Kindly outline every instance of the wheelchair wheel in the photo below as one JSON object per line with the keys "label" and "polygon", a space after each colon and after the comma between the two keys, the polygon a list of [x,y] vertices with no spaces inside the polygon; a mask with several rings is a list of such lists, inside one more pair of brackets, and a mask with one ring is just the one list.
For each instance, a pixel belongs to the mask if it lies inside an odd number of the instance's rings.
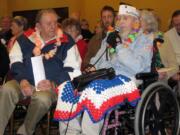
{"label": "wheelchair wheel", "polygon": [[144,90],[141,96],[141,99],[138,104],[136,109],[135,116],[135,122],[134,126],[136,135],[178,135],[180,122],[179,123],[180,115],[180,110],[179,105],[177,99],[175,95],[172,91],[170,87],[161,82],[157,82],[152,84]]}

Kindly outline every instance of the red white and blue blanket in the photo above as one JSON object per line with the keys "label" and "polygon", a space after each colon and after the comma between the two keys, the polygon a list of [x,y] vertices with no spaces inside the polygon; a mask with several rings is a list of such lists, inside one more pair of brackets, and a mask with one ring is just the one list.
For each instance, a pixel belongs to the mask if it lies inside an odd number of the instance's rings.
{"label": "red white and blue blanket", "polygon": [[132,106],[135,106],[140,97],[139,92],[134,82],[125,76],[120,75],[115,77],[115,78],[111,80],[101,79],[93,81],[87,86],[81,94],[77,94],[74,90],[72,85],[70,81],[65,82],[58,87],[58,99],[56,109],[54,115],[54,119],[60,121],[68,121],[74,118],[78,115],[80,115],[83,111],[87,111],[91,119],[94,123],[99,121],[102,120],[107,112],[113,109],[118,105],[121,105],[128,101]]}

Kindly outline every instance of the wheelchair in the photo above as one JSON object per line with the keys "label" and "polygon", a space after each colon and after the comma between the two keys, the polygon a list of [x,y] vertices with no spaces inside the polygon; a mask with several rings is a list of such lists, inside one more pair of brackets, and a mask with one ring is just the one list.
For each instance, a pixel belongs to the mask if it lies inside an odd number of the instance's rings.
{"label": "wheelchair", "polygon": [[151,66],[151,71],[148,73],[139,73],[135,76],[137,80],[142,80],[142,84],[139,86],[140,92],[141,97],[136,106],[137,107],[132,107],[128,102],[112,111],[107,113],[104,121],[104,125],[102,131],[102,135],[159,135],[178,135],[180,126],[180,109],[177,94],[172,88],[165,83],[158,81],[158,74],[156,68],[157,56],[159,52],[157,45],[158,42],[163,44],[164,40],[160,38],[155,38],[153,44],[153,54]]}
{"label": "wheelchair", "polygon": [[[131,106],[128,101],[123,105],[118,106],[115,110],[108,112],[105,117],[104,124],[101,134],[104,135],[161,135],[179,135],[180,117],[180,109],[176,94],[168,85],[162,82],[158,81],[158,74],[154,69],[149,73],[140,73],[136,75],[136,80],[142,80],[142,84],[139,86],[141,98],[135,107]],[[102,77],[106,76],[110,77],[107,79],[112,79],[112,76],[115,76],[115,72],[111,68],[104,71],[101,69],[81,76],[75,79],[76,82],[79,82],[80,88],[84,83],[86,87],[88,81],[104,78]]]}
{"label": "wheelchair", "polygon": [[102,132],[103,135],[158,135],[178,135],[179,133],[180,119],[180,111],[179,104],[177,98],[177,97],[171,88],[166,84],[162,82],[157,81],[158,77],[157,73],[153,74],[154,73],[141,73],[136,75],[136,78],[144,81],[140,87],[141,98],[135,108],[130,106],[128,103],[108,113],[106,117],[104,122],[104,126]]}

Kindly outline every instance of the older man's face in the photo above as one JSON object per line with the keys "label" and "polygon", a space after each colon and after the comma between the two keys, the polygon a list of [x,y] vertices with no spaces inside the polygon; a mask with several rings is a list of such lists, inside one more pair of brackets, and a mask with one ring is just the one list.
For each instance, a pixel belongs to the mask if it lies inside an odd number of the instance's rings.
{"label": "older man's face", "polygon": [[57,28],[58,28],[57,25],[57,19],[58,19],[56,15],[52,13],[46,13],[44,14],[43,14],[41,18],[39,23],[38,24],[38,28],[40,32],[40,34],[44,37],[48,39],[52,38],[56,36]]}
{"label": "older man's face", "polygon": [[116,25],[123,31],[131,31],[133,27],[133,25],[136,19],[134,19],[136,18],[129,15],[119,15],[118,17],[117,15]]}
{"label": "older man's face", "polygon": [[176,28],[177,31],[180,35],[180,15],[173,17],[172,21],[172,25]]}

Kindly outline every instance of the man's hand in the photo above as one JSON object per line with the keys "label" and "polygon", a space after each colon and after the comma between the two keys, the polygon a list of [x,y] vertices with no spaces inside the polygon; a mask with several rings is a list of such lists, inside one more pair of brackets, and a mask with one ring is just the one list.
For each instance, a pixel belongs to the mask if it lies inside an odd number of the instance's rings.
{"label": "man's hand", "polygon": [[39,82],[37,86],[37,89],[41,91],[48,91],[52,89],[52,85],[50,81],[48,80],[43,80]]}
{"label": "man's hand", "polygon": [[85,71],[84,69],[85,73],[96,71],[96,69],[93,65],[89,64],[85,67]]}
{"label": "man's hand", "polygon": [[20,88],[24,96],[32,96],[33,92],[33,88],[31,84],[26,80],[21,80],[20,84]]}
{"label": "man's hand", "polygon": [[117,31],[113,32],[112,32],[108,35],[107,40],[106,40],[109,45],[110,46],[115,49],[118,43],[122,43],[121,37],[119,35]]}

